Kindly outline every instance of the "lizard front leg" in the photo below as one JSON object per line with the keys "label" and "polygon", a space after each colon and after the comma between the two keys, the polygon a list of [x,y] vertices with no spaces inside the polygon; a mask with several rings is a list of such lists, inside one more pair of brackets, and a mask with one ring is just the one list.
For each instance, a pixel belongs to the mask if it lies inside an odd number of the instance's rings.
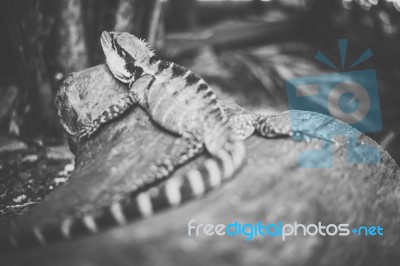
{"label": "lizard front leg", "polygon": [[84,126],[83,129],[76,133],[75,136],[80,140],[86,137],[90,137],[93,134],[104,124],[118,117],[124,113],[132,106],[138,103],[138,98],[134,92],[130,91],[129,93],[122,98],[118,100],[107,108],[107,109],[103,111],[101,115]]}
{"label": "lizard front leg", "polygon": [[275,118],[274,120],[275,115],[263,115],[257,114],[254,123],[254,127],[256,132],[260,135],[267,138],[285,137],[289,137],[294,135],[293,130],[292,132],[291,127],[290,123],[284,124],[280,123],[276,123]]}
{"label": "lizard front leg", "polygon": [[254,113],[231,102],[223,102],[221,106],[234,130],[239,139],[246,139],[251,136],[254,132],[265,138],[271,138],[292,137],[296,140],[309,141],[314,138],[333,143],[332,141],[323,136],[319,136],[311,132],[296,130],[292,130],[290,118],[286,120],[282,120],[282,116],[278,115],[265,115]]}

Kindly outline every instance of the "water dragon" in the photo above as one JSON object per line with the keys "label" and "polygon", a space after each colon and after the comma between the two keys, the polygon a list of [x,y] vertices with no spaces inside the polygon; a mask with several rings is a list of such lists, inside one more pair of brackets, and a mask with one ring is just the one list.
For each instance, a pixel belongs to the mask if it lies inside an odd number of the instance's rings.
{"label": "water dragon", "polygon": [[[145,110],[154,122],[166,130],[179,136],[175,146],[177,150],[174,156],[168,156],[155,162],[150,172],[137,180],[123,200],[117,201],[110,206],[104,206],[94,215],[89,214],[65,219],[58,223],[48,224],[28,230],[12,232],[5,236],[0,236],[0,245],[3,250],[36,246],[73,238],[93,233],[137,219],[150,216],[158,211],[182,204],[220,186],[223,182],[232,178],[245,160],[245,148],[242,141],[255,133],[267,138],[292,136],[290,126],[278,127],[270,123],[271,116],[253,113],[233,103],[224,103],[219,100],[209,85],[201,78],[186,68],[175,63],[157,59],[146,42],[129,33],[111,32],[103,32],[100,39],[108,67],[113,76],[120,81],[127,84],[129,89],[124,97],[113,103],[98,117],[83,127],[76,135],[77,139],[84,141],[100,129],[102,125],[116,119],[132,107],[139,106]],[[172,176],[173,171],[205,150],[212,156],[203,164],[179,176]],[[131,89],[134,81],[145,75],[150,75],[153,79],[147,87]]]}

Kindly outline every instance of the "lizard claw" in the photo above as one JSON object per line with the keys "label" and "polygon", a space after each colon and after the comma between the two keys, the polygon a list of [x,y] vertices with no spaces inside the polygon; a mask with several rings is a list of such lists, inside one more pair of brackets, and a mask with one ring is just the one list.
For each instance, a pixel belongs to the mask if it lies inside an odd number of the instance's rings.
{"label": "lizard claw", "polygon": [[89,134],[88,128],[85,128],[81,130],[74,134],[75,137],[80,141],[86,137],[89,137],[90,133]]}
{"label": "lizard claw", "polygon": [[256,122],[255,127],[256,131],[262,136],[267,138],[286,137],[291,136],[294,134],[291,130],[290,125],[280,125],[278,124],[273,120],[274,116],[260,116]]}
{"label": "lizard claw", "polygon": [[74,136],[80,141],[85,138],[89,138],[91,135],[97,131],[97,129],[99,128],[94,125],[89,125],[91,126],[86,126],[82,129],[76,133],[75,134]]}

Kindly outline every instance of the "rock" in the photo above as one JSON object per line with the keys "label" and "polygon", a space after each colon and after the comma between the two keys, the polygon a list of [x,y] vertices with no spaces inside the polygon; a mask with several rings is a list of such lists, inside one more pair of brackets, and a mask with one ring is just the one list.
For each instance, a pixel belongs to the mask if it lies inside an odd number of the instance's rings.
{"label": "rock", "polygon": [[69,179],[65,178],[54,178],[54,182],[56,183],[56,187],[57,186],[62,183],[64,183]]}
{"label": "rock", "polygon": [[[95,265],[238,265],[375,265],[393,265],[400,257],[398,249],[400,238],[399,168],[386,152],[368,137],[362,135],[360,140],[379,149],[381,153],[381,162],[377,164],[361,165],[349,165],[346,159],[346,140],[338,140],[338,144],[333,146],[333,166],[329,168],[310,169],[297,167],[301,152],[319,147],[324,140],[296,141],[289,139],[265,139],[255,136],[245,141],[247,152],[247,161],[234,180],[224,185],[219,189],[185,205],[130,224],[89,237],[6,256],[4,261],[31,266],[33,261],[38,265],[85,265],[89,263]],[[147,115],[139,108],[135,108],[119,119],[105,126],[89,140],[78,144],[70,135],[69,142],[76,155],[76,170],[65,184],[56,189],[36,207],[15,220],[16,228],[28,228],[80,212],[91,211],[110,203],[128,190],[134,179],[147,170],[153,161],[169,151],[175,138],[154,125]],[[74,133],[91,117],[96,117],[113,100],[124,94],[125,86],[112,78],[103,64],[71,75],[61,89],[57,100],[57,104],[62,124],[67,132]],[[384,228],[384,236],[362,237],[351,234],[347,236],[303,236],[291,237],[284,241],[275,237],[258,237],[250,241],[238,236],[188,236],[188,223],[194,219],[196,223],[228,224],[237,221],[244,223],[273,223],[334,224],[349,224],[350,229],[364,225],[378,225]],[[305,121],[300,127],[313,133],[342,131],[344,135],[356,132],[350,126],[318,114],[298,111],[291,114]],[[208,157],[204,154],[176,172],[180,174],[201,163]],[[287,126],[291,119],[289,112],[275,116],[274,123]],[[149,80],[144,76],[133,86],[143,86]],[[305,127],[306,123],[313,123],[313,129]],[[2,231],[10,229],[3,226]]]}
{"label": "rock", "polygon": [[[58,173],[58,177],[59,176],[61,177],[60,181],[62,179],[66,179],[65,177],[69,176],[74,170],[75,168],[75,164],[73,163],[69,163],[71,164],[66,164],[63,170]],[[57,182],[55,179],[56,183],[58,183],[60,182]]]}
{"label": "rock", "polygon": [[63,145],[65,146],[60,146],[50,147],[47,149],[46,156],[47,159],[57,161],[68,160],[72,160],[74,159],[74,155],[71,152],[69,148],[70,147]]}
{"label": "rock", "polygon": [[38,161],[39,158],[38,157],[36,154],[32,154],[30,155],[26,155],[23,159],[22,157],[22,162],[34,163],[34,162]]}
{"label": "rock", "polygon": [[0,136],[0,153],[5,152],[9,152],[26,150],[28,147],[24,142],[14,139],[10,137],[4,136]]}
{"label": "rock", "polygon": [[20,203],[26,199],[26,195],[21,195],[16,198],[12,200],[16,203]]}

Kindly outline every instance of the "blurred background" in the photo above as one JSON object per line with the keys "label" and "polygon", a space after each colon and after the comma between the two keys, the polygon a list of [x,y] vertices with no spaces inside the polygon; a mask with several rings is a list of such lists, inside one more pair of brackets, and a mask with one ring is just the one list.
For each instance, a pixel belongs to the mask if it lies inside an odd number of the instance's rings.
{"label": "blurred background", "polygon": [[232,99],[249,109],[263,113],[274,113],[288,109],[285,81],[295,77],[316,75],[334,71],[314,59],[316,52],[320,50],[338,65],[340,61],[337,39],[344,38],[349,39],[347,58],[352,62],[369,47],[373,51],[374,57],[362,63],[357,69],[376,69],[377,74],[383,124],[383,130],[369,135],[386,149],[396,161],[400,162],[400,126],[398,117],[400,109],[399,75],[400,59],[400,0],[226,0],[62,0],[1,0],[0,6],[0,221],[6,217],[21,213],[37,203],[53,189],[66,182],[74,168],[73,157],[64,141],[65,133],[60,125],[54,103],[56,93],[66,74],[104,63],[104,59],[99,42],[99,36],[103,30],[125,31],[146,39],[155,50],[158,57],[180,63],[196,72],[215,88],[220,98]]}

